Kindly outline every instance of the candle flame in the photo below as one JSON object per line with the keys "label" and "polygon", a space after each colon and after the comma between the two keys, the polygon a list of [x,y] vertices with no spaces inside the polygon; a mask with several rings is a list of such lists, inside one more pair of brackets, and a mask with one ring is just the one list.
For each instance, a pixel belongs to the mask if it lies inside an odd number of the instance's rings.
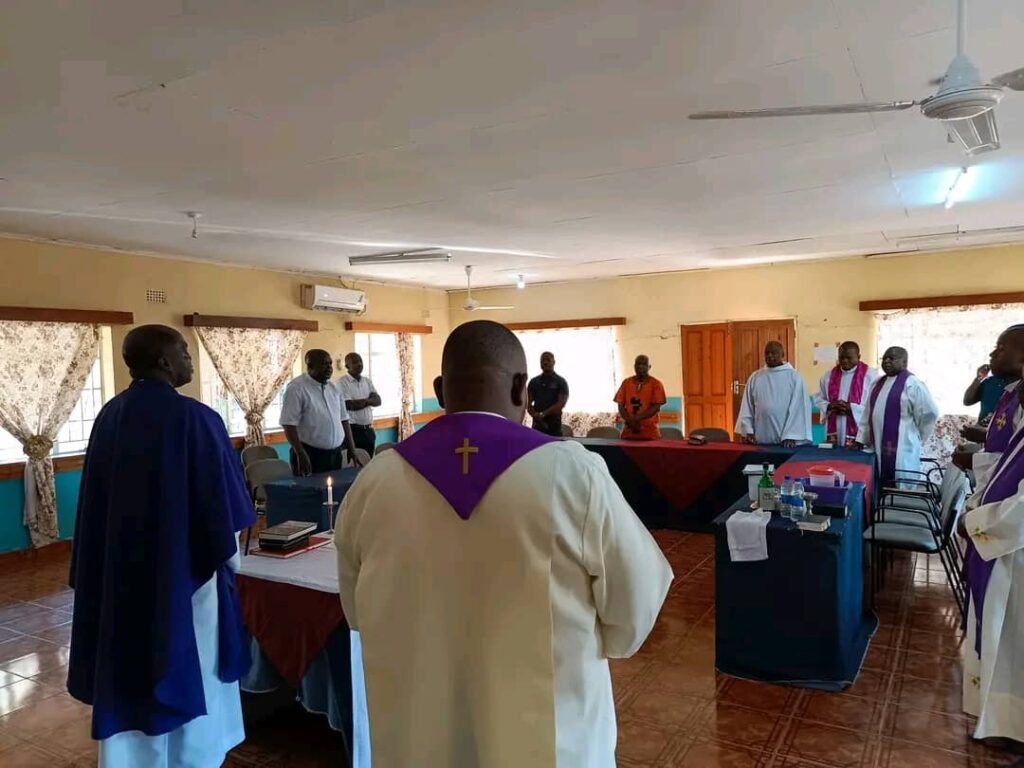
{"label": "candle flame", "polygon": [[327,486],[332,486],[332,478],[330,477],[328,477],[326,483],[327,481]]}

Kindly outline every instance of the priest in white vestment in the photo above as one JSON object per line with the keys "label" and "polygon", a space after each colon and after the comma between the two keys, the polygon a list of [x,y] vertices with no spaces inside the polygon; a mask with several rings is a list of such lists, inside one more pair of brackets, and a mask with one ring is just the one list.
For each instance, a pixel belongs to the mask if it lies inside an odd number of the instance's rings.
{"label": "priest in white vestment", "polygon": [[901,478],[908,480],[920,479],[922,446],[932,434],[940,414],[939,409],[925,383],[907,370],[909,353],[901,347],[891,347],[884,352],[881,365],[883,376],[876,381],[869,394],[867,411],[859,430],[856,443],[858,447],[871,447],[879,460],[879,479],[881,484],[890,486]]}
{"label": "priest in white vestment", "polygon": [[1021,660],[1021,650],[1024,646],[1024,428],[1018,428],[998,461],[979,475],[979,490],[969,499],[966,512],[961,521],[961,532],[969,537],[966,565],[968,588],[967,635],[964,645],[963,709],[978,718],[974,734],[977,739],[996,738],[1013,740],[1024,745],[1024,664]]}
{"label": "priest in white vestment", "polygon": [[748,379],[734,432],[747,442],[769,445],[781,444],[790,447],[811,442],[811,401],[802,377],[785,359],[785,348],[777,341],[767,343],[764,351],[765,367],[753,373]]}
{"label": "priest in white vestment", "polygon": [[498,323],[480,321],[459,326],[448,339],[435,389],[447,414],[370,463],[344,498],[336,534],[341,599],[349,624],[361,633],[374,767],[384,768],[615,768],[616,719],[608,660],[635,654],[653,626],[673,576],[657,544],[625,501],[600,458],[576,443],[561,441],[522,426],[527,378],[525,356],[516,336]]}
{"label": "priest in white vestment", "polygon": [[851,447],[855,443],[869,393],[879,375],[878,371],[862,363],[859,345],[851,340],[841,343],[837,351],[837,364],[821,377],[819,389],[814,398],[826,427],[826,441],[841,447]]}

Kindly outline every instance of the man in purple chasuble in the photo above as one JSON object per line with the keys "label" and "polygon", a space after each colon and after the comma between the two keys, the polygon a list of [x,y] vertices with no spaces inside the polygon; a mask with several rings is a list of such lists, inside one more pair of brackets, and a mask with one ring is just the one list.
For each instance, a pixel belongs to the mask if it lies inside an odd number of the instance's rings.
{"label": "man in purple chasuble", "polygon": [[673,576],[658,546],[627,504],[600,458],[571,441],[563,442],[521,425],[526,405],[527,366],[523,349],[513,333],[498,323],[478,320],[456,328],[447,341],[435,390],[446,414],[371,462],[347,494],[340,511],[336,537],[341,598],[349,623],[361,632],[374,765],[383,768],[477,766],[492,768],[614,768],[616,726],[608,659],[633,655],[651,630]]}

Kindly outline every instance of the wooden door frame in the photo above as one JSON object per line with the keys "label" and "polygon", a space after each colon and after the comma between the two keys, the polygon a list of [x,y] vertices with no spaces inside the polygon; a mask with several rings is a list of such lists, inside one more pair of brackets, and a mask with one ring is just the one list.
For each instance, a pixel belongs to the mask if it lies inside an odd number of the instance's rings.
{"label": "wooden door frame", "polygon": [[[687,323],[679,324],[682,377],[682,393],[680,411],[681,420],[680,427],[689,432],[689,426],[685,423],[686,407],[685,399],[687,390],[686,349],[686,329],[692,329],[699,328],[703,330],[709,330],[717,328],[725,329],[725,358],[731,370],[732,364],[732,323],[728,321],[717,321],[715,322]],[[732,438],[734,424],[729,424],[725,428]]]}

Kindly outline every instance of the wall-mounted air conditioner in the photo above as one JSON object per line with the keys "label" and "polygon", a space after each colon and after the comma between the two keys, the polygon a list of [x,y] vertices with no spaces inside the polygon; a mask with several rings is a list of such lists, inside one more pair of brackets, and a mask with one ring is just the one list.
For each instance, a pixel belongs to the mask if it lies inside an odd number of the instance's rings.
{"label": "wall-mounted air conditioner", "polygon": [[318,285],[302,285],[301,302],[305,309],[324,311],[343,312],[360,314],[366,311],[367,301],[365,293],[361,291]]}

